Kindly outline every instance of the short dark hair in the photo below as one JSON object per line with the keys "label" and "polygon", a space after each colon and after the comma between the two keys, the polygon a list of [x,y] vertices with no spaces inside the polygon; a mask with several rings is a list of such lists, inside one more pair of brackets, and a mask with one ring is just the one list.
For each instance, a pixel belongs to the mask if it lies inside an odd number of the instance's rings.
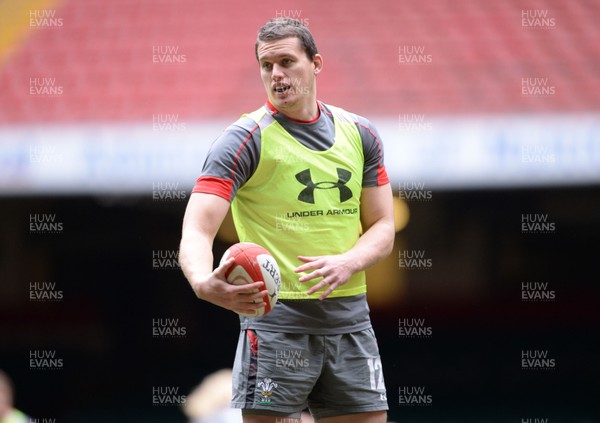
{"label": "short dark hair", "polygon": [[299,39],[302,47],[310,60],[313,60],[318,51],[313,37],[310,31],[301,21],[289,18],[282,17],[271,19],[262,26],[259,30],[255,46],[255,54],[258,61],[258,46],[260,42],[269,42],[291,37],[295,37]]}

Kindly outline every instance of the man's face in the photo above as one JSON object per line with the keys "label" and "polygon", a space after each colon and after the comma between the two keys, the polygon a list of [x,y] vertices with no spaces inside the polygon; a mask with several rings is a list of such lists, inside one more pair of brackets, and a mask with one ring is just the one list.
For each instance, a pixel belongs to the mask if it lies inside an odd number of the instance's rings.
{"label": "man's face", "polygon": [[261,75],[269,100],[277,109],[283,112],[293,112],[304,108],[316,102],[316,74],[320,71],[322,62],[320,56],[316,55],[314,60],[310,60],[301,46],[300,40],[295,37],[290,37],[279,40],[259,43],[257,51]]}

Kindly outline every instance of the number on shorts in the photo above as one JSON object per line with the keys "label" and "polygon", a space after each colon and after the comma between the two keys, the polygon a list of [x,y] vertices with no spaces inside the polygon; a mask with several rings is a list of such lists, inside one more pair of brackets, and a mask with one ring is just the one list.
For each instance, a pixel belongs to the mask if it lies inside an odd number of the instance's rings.
{"label": "number on shorts", "polygon": [[370,380],[371,388],[375,390],[385,390],[385,386],[383,376],[381,361],[380,357],[375,358],[370,358],[366,360],[368,364],[370,373]]}

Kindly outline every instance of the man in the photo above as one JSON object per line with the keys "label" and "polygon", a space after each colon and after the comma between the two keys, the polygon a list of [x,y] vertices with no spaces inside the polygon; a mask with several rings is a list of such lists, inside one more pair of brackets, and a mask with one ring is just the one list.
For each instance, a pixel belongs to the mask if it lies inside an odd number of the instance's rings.
{"label": "man", "polygon": [[255,50],[268,100],[259,110],[244,116],[226,130],[213,145],[189,201],[184,219],[180,255],[181,266],[197,297],[238,313],[250,313],[266,305],[263,299],[266,291],[256,293],[262,282],[241,286],[227,285],[224,274],[233,262],[229,260],[213,270],[212,246],[215,235],[230,206],[240,240],[259,244],[271,252],[279,263],[282,279],[279,301],[270,314],[257,318],[241,318],[241,332],[233,372],[233,407],[241,408],[245,423],[298,421],[302,410],[308,406],[316,421],[324,423],[386,422],[387,403],[379,353],[369,317],[364,270],[391,253],[394,236],[392,193],[384,166],[382,145],[376,130],[366,119],[316,100],[316,79],[323,67],[323,58],[318,52],[310,31],[300,22],[285,17],[269,20],[259,31]]}

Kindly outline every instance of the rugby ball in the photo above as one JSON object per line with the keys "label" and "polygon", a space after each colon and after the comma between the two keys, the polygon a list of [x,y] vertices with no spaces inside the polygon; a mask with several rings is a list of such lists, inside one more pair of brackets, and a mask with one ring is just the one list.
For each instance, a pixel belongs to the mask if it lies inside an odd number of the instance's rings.
{"label": "rugby ball", "polygon": [[[226,251],[221,259],[221,263],[233,257],[234,263],[225,274],[227,282],[234,285],[239,285],[248,284],[259,281],[264,281],[265,285],[260,289],[268,291],[269,295],[263,298],[267,305],[257,310],[253,314],[239,313],[247,317],[257,317],[265,315],[270,312],[276,304],[281,284],[281,279],[279,267],[272,255],[263,247],[254,243],[242,242],[233,245]],[[262,299],[256,299],[256,303],[262,302]]]}

